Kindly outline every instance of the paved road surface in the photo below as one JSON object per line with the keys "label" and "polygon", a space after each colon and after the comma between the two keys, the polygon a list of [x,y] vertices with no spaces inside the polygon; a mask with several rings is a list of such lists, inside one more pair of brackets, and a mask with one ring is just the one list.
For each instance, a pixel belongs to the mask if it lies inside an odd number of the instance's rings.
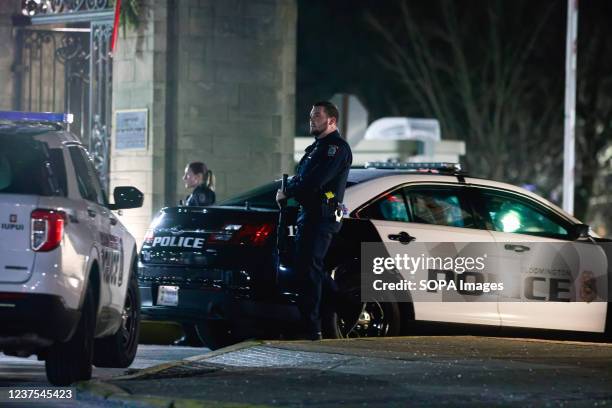
{"label": "paved road surface", "polygon": [[[0,353],[0,387],[46,387],[50,386],[46,380],[44,361],[37,361],[34,356],[27,359],[7,356]],[[201,348],[168,346],[140,345],[136,358],[130,369],[140,369],[171,361],[207,353],[209,349]],[[93,377],[97,379],[105,379],[126,373],[126,369],[94,368]],[[119,407],[124,405],[102,401],[98,401],[96,397],[90,396],[90,401],[79,401],[79,407],[99,406],[114,407]],[[51,405],[55,407],[75,407],[75,403]],[[31,405],[40,408],[44,405],[39,404]],[[26,407],[26,404],[19,404],[18,407]]]}

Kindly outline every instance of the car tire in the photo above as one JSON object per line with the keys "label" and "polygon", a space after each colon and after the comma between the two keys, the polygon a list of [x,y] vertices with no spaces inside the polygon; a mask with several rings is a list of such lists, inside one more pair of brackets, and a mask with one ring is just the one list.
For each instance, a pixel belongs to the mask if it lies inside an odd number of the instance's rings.
{"label": "car tire", "polygon": [[95,340],[94,365],[98,367],[125,368],[132,364],[135,358],[138,346],[139,333],[140,327],[140,297],[138,283],[135,272],[132,272],[127,289],[124,308],[122,314],[122,322],[120,327],[117,332],[113,335]]}
{"label": "car tire", "polygon": [[337,281],[338,291],[332,307],[322,310],[321,316],[322,330],[323,337],[333,339],[359,337],[384,337],[400,335],[402,318],[400,306],[393,296],[382,292],[380,298],[370,302],[361,302],[361,286],[359,276],[342,279]]}
{"label": "car tire", "polygon": [[206,320],[195,325],[198,336],[202,342],[211,350],[215,350],[237,343],[238,341],[232,332],[230,324],[228,322],[220,320]]}
{"label": "car tire", "polygon": [[94,334],[96,319],[95,303],[93,293],[90,285],[88,285],[82,307],[80,320],[75,332],[67,342],[58,342],[51,346],[46,355],[45,362],[45,366],[47,378],[50,383],[56,386],[66,386],[78,381],[82,381],[91,379],[92,373],[93,349],[94,345]]}

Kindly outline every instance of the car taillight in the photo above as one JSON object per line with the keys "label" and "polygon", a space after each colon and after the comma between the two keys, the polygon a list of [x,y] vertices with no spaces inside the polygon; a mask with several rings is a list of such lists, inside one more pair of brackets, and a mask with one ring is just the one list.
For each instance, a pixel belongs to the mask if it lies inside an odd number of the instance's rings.
{"label": "car taillight", "polygon": [[41,252],[50,251],[58,247],[63,239],[66,215],[63,211],[36,209],[31,214],[31,246],[34,251]]}
{"label": "car taillight", "polygon": [[152,229],[148,229],[146,232],[144,239],[144,244],[142,245],[148,245],[148,246],[152,245],[154,238],[154,230]]}
{"label": "car taillight", "polygon": [[225,224],[221,231],[211,234],[208,239],[208,243],[215,243],[220,244],[224,243],[231,244],[236,244],[252,246],[263,246],[266,242],[268,238],[272,233],[274,229],[274,225],[270,223],[258,223],[256,224]]}

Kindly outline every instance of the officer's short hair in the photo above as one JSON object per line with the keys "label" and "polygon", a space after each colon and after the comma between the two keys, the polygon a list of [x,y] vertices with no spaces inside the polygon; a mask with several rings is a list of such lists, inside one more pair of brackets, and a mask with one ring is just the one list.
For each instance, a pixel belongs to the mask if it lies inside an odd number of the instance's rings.
{"label": "officer's short hair", "polygon": [[339,119],[339,111],[337,107],[332,103],[328,101],[319,101],[313,104],[314,107],[322,107],[327,115],[328,117],[332,117],[336,119],[337,123]]}

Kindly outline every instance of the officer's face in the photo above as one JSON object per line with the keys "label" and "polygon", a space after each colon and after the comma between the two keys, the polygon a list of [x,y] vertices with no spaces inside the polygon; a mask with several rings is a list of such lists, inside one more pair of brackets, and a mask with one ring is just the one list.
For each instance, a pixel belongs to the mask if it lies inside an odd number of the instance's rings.
{"label": "officer's face", "polygon": [[184,172],[183,180],[185,183],[185,188],[190,189],[192,189],[198,186],[201,182],[202,177],[198,174],[194,174],[189,168],[189,166],[188,165],[185,169],[185,174]]}
{"label": "officer's face", "polygon": [[334,119],[329,117],[326,113],[323,107],[316,106],[311,109],[310,115],[310,134],[314,136],[318,136],[327,130],[331,125]]}

